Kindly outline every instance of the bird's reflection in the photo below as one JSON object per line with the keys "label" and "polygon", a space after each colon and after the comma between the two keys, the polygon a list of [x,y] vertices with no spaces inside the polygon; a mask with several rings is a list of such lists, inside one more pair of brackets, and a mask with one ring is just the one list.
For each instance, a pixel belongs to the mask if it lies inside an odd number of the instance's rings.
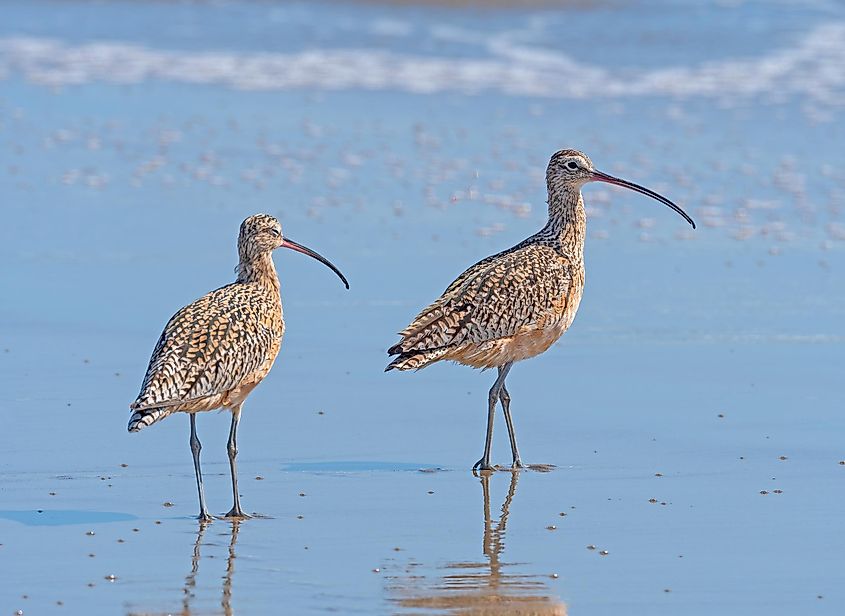
{"label": "bird's reflection", "polygon": [[[191,565],[191,570],[185,578],[181,616],[189,616],[194,613],[192,609],[192,603],[196,597],[196,579],[198,575],[204,536],[210,524],[206,522],[200,522],[196,540],[194,544]],[[235,570],[236,548],[240,522],[237,518],[228,521],[231,525],[225,574],[223,578],[220,603],[222,614],[229,616],[233,614],[231,604],[233,575]]]}
{"label": "bird's reflection", "polygon": [[419,573],[419,563],[409,563],[404,575],[391,578],[391,589],[395,602],[406,612],[436,610],[451,614],[472,615],[566,616],[566,606],[554,597],[546,582],[541,576],[511,572],[514,563],[502,562],[509,511],[516,493],[519,473],[510,473],[510,484],[498,518],[494,520],[491,515],[490,498],[490,481],[492,473],[482,473],[480,477],[483,497],[484,526],[483,537],[484,562],[453,562],[446,565],[434,579]]}

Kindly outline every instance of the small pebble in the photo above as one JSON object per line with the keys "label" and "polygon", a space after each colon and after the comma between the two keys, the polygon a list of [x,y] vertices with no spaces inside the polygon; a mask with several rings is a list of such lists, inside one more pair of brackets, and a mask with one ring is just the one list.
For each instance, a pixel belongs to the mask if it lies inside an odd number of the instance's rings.
{"label": "small pebble", "polygon": [[564,517],[568,514],[564,512],[560,512],[559,515],[562,517]]}
{"label": "small pebble", "polygon": [[606,550],[603,550],[599,552],[600,555],[605,556],[609,554],[610,553]]}
{"label": "small pebble", "polygon": [[658,502],[657,499],[653,498],[650,498],[648,501],[648,502],[653,504]]}
{"label": "small pebble", "polygon": [[128,466],[129,465],[125,463],[122,463],[119,465],[123,468],[127,468]]}
{"label": "small pebble", "polygon": [[552,531],[556,530],[557,527],[555,525],[551,525],[546,527],[547,530]]}
{"label": "small pebble", "polygon": [[719,415],[718,413],[718,418],[724,418],[725,416],[725,415],[720,413]]}
{"label": "small pebble", "polygon": [[762,495],[766,495],[770,493],[766,490],[761,490],[760,493]]}
{"label": "small pebble", "polygon": [[774,492],[773,493],[777,494],[781,494],[784,492],[780,489],[776,489],[772,491]]}
{"label": "small pebble", "polygon": [[434,491],[430,490],[427,492],[429,495],[434,494]]}
{"label": "small pebble", "polygon": [[264,477],[260,476],[256,476],[255,479],[258,480],[264,480]]}
{"label": "small pebble", "polygon": [[114,582],[117,578],[114,574],[110,574],[106,576],[103,578],[111,582]]}
{"label": "small pebble", "polygon": [[668,593],[672,590],[667,588],[663,590],[664,593]]}
{"label": "small pebble", "polygon": [[380,568],[375,568],[371,570],[375,573],[379,573],[380,572]]}
{"label": "small pebble", "polygon": [[304,516],[302,515],[297,515],[297,519],[301,519],[300,520],[304,518]]}
{"label": "small pebble", "polygon": [[551,578],[554,579],[558,579],[559,577],[560,576],[556,573],[552,573],[554,574],[551,574]]}
{"label": "small pebble", "polygon": [[301,492],[300,494],[299,492],[299,496],[301,497],[305,497],[306,495],[306,494]]}
{"label": "small pebble", "polygon": [[169,501],[167,501],[163,503],[164,508],[165,507],[173,507],[174,505],[175,504]]}
{"label": "small pebble", "polygon": [[92,530],[88,530],[90,531],[86,531],[86,535],[89,536],[94,536],[95,534],[96,533]]}
{"label": "small pebble", "polygon": [[589,550],[595,550],[596,548],[596,546],[591,544],[589,545],[588,545],[585,547]]}
{"label": "small pebble", "polygon": [[788,459],[787,456],[781,455],[780,457],[779,455],[779,460],[786,460]]}

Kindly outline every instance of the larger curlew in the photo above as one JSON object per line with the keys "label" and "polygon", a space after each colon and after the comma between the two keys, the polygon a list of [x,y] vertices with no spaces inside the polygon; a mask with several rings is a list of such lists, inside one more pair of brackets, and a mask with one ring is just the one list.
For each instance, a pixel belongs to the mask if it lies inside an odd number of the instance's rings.
{"label": "larger curlew", "polygon": [[138,398],[129,406],[133,412],[127,429],[134,433],[176,412],[188,412],[190,417],[190,440],[200,505],[199,519],[206,521],[211,519],[206,506],[199,457],[201,445],[196,433],[196,413],[221,408],[231,410],[232,418],[227,448],[230,465],[234,503],[226,517],[243,518],[237,484],[237,429],[244,400],[269,372],[279,351],[285,329],[278,276],[272,259],[272,251],[280,247],[288,248],[315,258],[333,270],[349,289],[348,281],[335,266],[319,254],[283,236],[280,223],[273,216],[258,214],[245,219],[241,225],[238,242],[239,261],[236,281],[211,292],[180,310],[169,320],[155,347]]}
{"label": "larger curlew", "polygon": [[646,188],[596,170],[588,156],[576,150],[565,149],[551,156],[546,175],[548,194],[548,222],[540,231],[509,249],[481,260],[464,272],[400,334],[402,340],[388,350],[388,354],[398,356],[384,369],[417,370],[437,361],[450,360],[476,368],[498,368],[498,377],[489,392],[485,452],[472,469],[491,470],[490,458],[496,401],[501,402],[508,430],[514,468],[522,468],[510,411],[510,396],[505,386],[505,379],[514,363],[541,354],[560,338],[573,321],[582,296],[585,278],[583,257],[586,228],[586,216],[580,188],[588,182],[599,181],[625,187],[654,198],[679,213],[695,228],[693,220],[678,206],[666,198]]}

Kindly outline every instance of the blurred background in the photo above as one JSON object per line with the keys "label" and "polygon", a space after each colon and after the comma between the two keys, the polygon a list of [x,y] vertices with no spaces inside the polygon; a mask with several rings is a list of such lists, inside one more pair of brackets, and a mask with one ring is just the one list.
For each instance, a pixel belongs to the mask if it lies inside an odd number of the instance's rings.
{"label": "blurred background", "polygon": [[[420,2],[5,2],[0,9],[0,407],[5,427],[0,433],[0,556],[4,573],[0,610],[12,612],[272,613],[282,597],[292,613],[619,613],[842,614],[841,555],[845,545],[838,527],[843,472],[841,384],[845,313],[845,4],[831,0]],[[700,224],[694,232],[669,210],[639,195],[593,184],[583,190],[588,213],[587,286],[577,319],[562,341],[541,357],[516,366],[508,380],[524,459],[557,466],[551,473],[498,473],[482,482],[467,471],[481,451],[490,374],[441,364],[417,374],[382,374],[395,333],[467,266],[528,236],[546,222],[544,168],[554,150],[583,149],[598,168],[657,190],[684,207]],[[160,330],[174,310],[234,278],[238,224],[256,211],[276,215],[288,236],[330,257],[351,280],[348,293],[321,265],[288,251],[276,255],[288,329],[276,368],[243,408],[239,459],[244,507],[270,517],[235,525],[220,520],[198,533],[186,418],[174,417],[137,436],[125,434],[128,413]],[[198,421],[211,511],[228,510],[227,415],[206,414]],[[503,424],[498,425],[493,460],[509,461]]]}

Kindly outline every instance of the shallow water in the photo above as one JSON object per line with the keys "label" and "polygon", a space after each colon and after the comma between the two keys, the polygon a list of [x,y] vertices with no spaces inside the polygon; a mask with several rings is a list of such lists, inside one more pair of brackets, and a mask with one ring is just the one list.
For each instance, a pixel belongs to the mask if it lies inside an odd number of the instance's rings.
{"label": "shallow water", "polygon": [[[843,472],[841,382],[845,308],[845,176],[842,151],[845,10],[837,3],[707,3],[691,12],[680,3],[643,3],[496,11],[351,4],[136,5],[129,19],[126,3],[26,3],[5,7],[0,26],[0,183],[5,221],[0,230],[0,404],[5,422],[0,463],[0,611],[32,613],[269,613],[283,607],[292,613],[458,613],[839,614],[843,610],[841,509]],[[551,152],[564,146],[584,149],[598,167],[661,191],[684,206],[700,224],[695,232],[655,201],[594,185],[583,190],[590,214],[585,297],[572,330],[543,356],[515,367],[508,380],[522,454],[527,462],[554,465],[553,471],[473,477],[468,469],[482,451],[488,374],[440,364],[417,374],[382,374],[395,333],[467,265],[524,238],[545,222],[543,170]],[[233,278],[237,224],[257,210],[279,215],[289,236],[332,258],[351,280],[350,292],[320,265],[291,253],[277,254],[288,330],[277,366],[245,406],[239,442],[242,503],[260,518],[199,527],[186,417],[174,417],[136,436],[124,432],[129,410],[161,326],[178,307]],[[219,514],[229,509],[226,414],[206,414],[198,421],[209,506]],[[510,461],[504,423],[496,423],[494,462]]]}

